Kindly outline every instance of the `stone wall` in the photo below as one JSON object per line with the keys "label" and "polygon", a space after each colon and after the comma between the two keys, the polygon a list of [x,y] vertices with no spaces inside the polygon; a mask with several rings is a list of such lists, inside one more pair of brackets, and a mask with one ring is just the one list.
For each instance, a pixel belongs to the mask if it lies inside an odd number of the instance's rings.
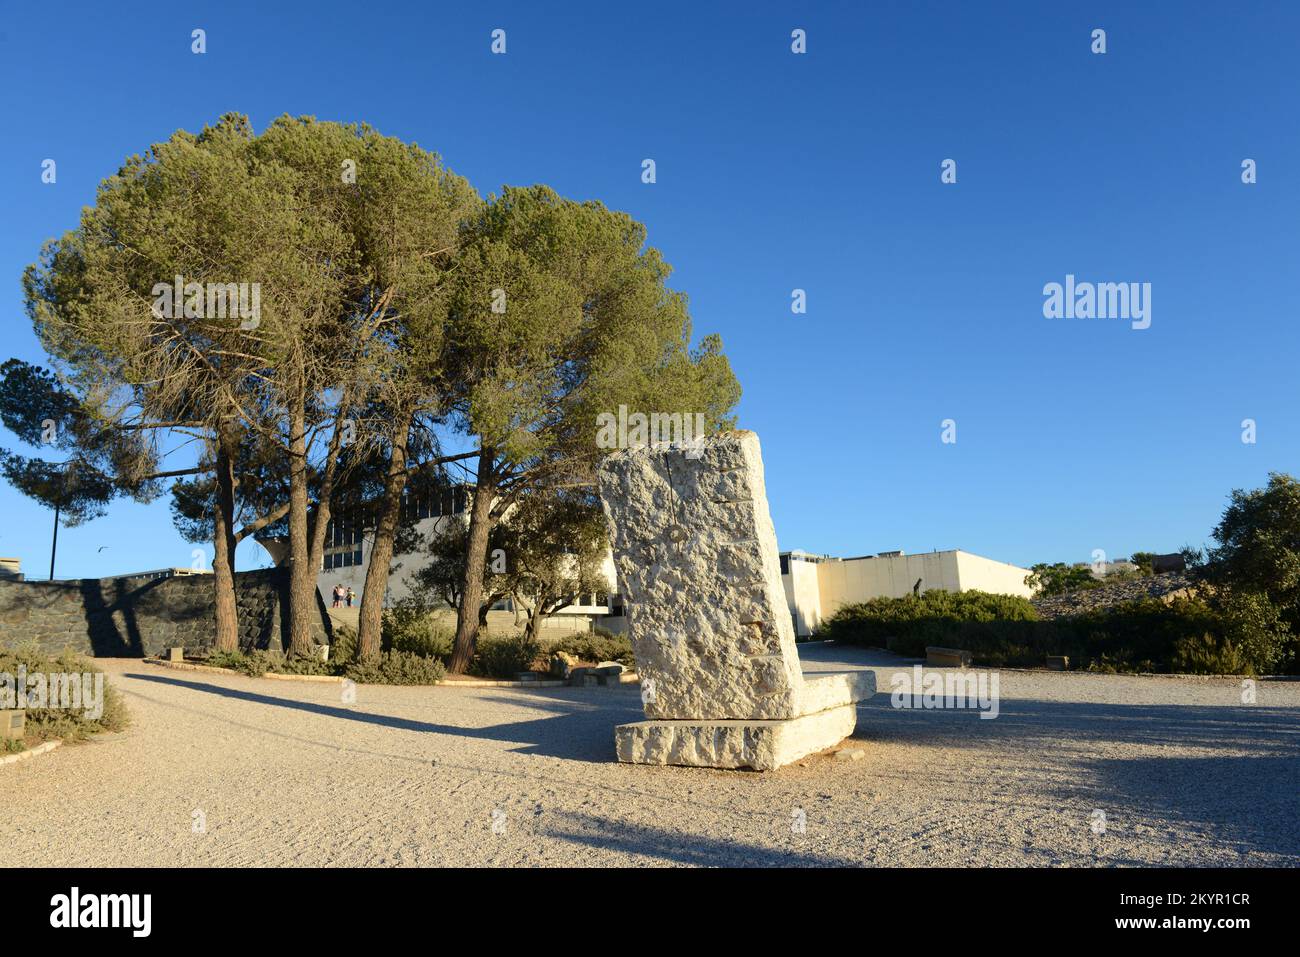
{"label": "stone wall", "polygon": [[[101,657],[126,657],[158,654],[178,644],[192,651],[209,649],[214,641],[215,600],[211,574],[162,578],[132,577],[44,582],[0,580],[0,643],[11,644],[33,641],[49,652],[64,648]],[[288,644],[287,615],[281,613],[288,601],[288,575],[284,568],[235,573],[241,648],[284,648]],[[326,642],[330,627],[323,603],[313,588],[318,610],[312,629],[318,641]]]}

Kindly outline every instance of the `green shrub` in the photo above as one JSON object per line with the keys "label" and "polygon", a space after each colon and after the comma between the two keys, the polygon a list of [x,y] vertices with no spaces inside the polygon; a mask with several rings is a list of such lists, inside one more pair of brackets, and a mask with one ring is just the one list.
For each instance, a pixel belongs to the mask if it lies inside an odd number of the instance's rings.
{"label": "green shrub", "polygon": [[341,666],[356,657],[357,643],[357,631],[349,625],[343,624],[335,624],[333,631],[333,636],[330,648],[330,660]]}
{"label": "green shrub", "polygon": [[[80,709],[57,707],[32,708],[26,708],[26,737],[41,741],[59,739],[74,741],[96,733],[121,730],[130,724],[123,697],[105,678],[103,685],[102,712],[95,719],[86,715],[84,706]],[[85,673],[99,674],[103,672],[89,659],[67,650],[53,655],[40,649],[33,643],[14,648],[0,648],[0,671],[9,674],[16,680],[21,667],[27,675],[60,673],[78,675]],[[14,750],[22,750],[21,745],[9,746]],[[47,700],[46,705],[58,705],[55,701]]]}
{"label": "green shrub", "polygon": [[400,651],[381,652],[378,658],[371,661],[349,663],[344,673],[350,679],[358,683],[401,685],[433,685],[442,681],[446,673],[444,665],[440,660]]}
{"label": "green shrub", "polygon": [[1268,674],[1294,671],[1297,663],[1297,637],[1292,632],[1281,609],[1274,604],[1265,593],[1225,590],[1216,596],[1215,602],[1224,622],[1222,645],[1240,658],[1242,667],[1234,673]]}
{"label": "green shrub", "polygon": [[1169,602],[1147,597],[1066,618],[1040,621],[1027,599],[972,592],[950,593],[930,591],[919,597],[881,598],[842,608],[823,625],[827,636],[848,643],[887,647],[909,657],[922,657],[930,644],[968,649],[978,664],[989,666],[1041,666],[1048,655],[1068,655],[1074,667],[1101,672],[1179,672],[1221,674],[1265,673],[1290,660],[1296,643],[1273,606],[1258,595],[1251,599],[1224,596],[1213,604],[1200,597],[1179,597]]}
{"label": "green shrub", "polygon": [[246,652],[238,651],[214,651],[204,660],[204,664],[214,667],[229,669],[253,677],[261,677],[276,663],[270,654],[261,650]]}
{"label": "green shrub", "polygon": [[579,633],[563,637],[549,643],[545,650],[550,653],[562,652],[573,655],[583,661],[595,662],[608,661],[617,661],[632,669],[636,668],[631,640],[625,635],[614,634],[606,629],[598,627],[589,633]]}
{"label": "green shrub", "polygon": [[446,660],[452,654],[453,635],[450,630],[437,624],[431,609],[419,603],[408,600],[384,611],[382,619],[382,651],[401,651],[426,657],[434,657]]}
{"label": "green shrub", "polygon": [[542,651],[540,643],[524,634],[514,635],[480,636],[477,642],[477,650],[471,668],[475,674],[491,678],[512,679],[520,672],[530,670]]}
{"label": "green shrub", "polygon": [[1005,644],[1017,647],[1034,643],[1035,628],[1026,626],[1038,619],[1037,613],[1027,599],[976,591],[956,592],[931,590],[920,595],[901,598],[875,598],[863,603],[844,606],[822,624],[824,637],[847,643],[891,648],[901,654],[914,657],[923,656],[926,645],[953,645],[963,641],[995,646]]}
{"label": "green shrub", "polygon": [[1230,643],[1210,633],[1205,633],[1198,637],[1189,636],[1179,640],[1175,648],[1172,664],[1172,670],[1179,673],[1212,674],[1242,674],[1251,672],[1251,663]]}
{"label": "green shrub", "polygon": [[274,663],[268,670],[278,673],[296,675],[320,675],[324,676],[341,674],[346,663],[332,660],[333,649],[331,649],[331,660],[324,661],[317,657],[297,656],[287,656],[281,661]]}

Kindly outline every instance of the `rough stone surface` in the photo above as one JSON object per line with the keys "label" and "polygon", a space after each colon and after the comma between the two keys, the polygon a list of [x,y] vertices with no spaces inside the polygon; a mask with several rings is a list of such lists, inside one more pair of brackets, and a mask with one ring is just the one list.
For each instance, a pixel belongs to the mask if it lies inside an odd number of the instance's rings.
{"label": "rough stone surface", "polygon": [[630,638],[634,647],[647,721],[616,728],[617,757],[623,762],[769,770],[836,744],[855,729],[855,702],[875,693],[875,677],[870,671],[803,677],[781,580],[776,538],[767,505],[758,437],[751,432],[732,432],[687,445],[664,445],[613,453],[601,466],[599,482],[622,592],[627,602]]}
{"label": "rough stone surface", "polygon": [[802,677],[803,688],[800,697],[802,713],[806,714],[841,706],[869,698],[876,693],[876,678],[874,672],[845,672]]}
{"label": "rough stone surface", "polygon": [[574,655],[562,651],[553,653],[549,662],[549,670],[551,674],[564,678],[568,678],[571,672],[577,665],[579,659]]}
{"label": "rough stone surface", "polygon": [[645,721],[618,726],[616,730],[616,748],[619,761],[627,763],[693,766],[732,769],[772,770],[837,744],[853,732],[857,713],[853,704],[840,707],[790,719],[768,720]]}
{"label": "rough stone surface", "polygon": [[788,719],[825,706],[818,692],[817,703],[805,708],[794,633],[781,582],[776,537],[767,504],[758,436],[744,430],[712,437],[698,444],[657,446],[613,452],[601,466],[599,482],[622,592],[628,603],[629,631],[642,679],[653,681],[654,693],[644,701],[647,718]]}
{"label": "rough stone surface", "polygon": [[[0,580],[0,643],[34,642],[48,653],[68,648],[81,653],[104,657],[159,655],[175,645],[191,650],[205,650],[213,646],[215,609],[213,581],[210,575],[158,578],[143,576],[46,582]],[[240,647],[282,650],[287,644],[287,616],[280,614],[289,599],[287,570],[276,568],[235,574]],[[328,616],[318,595],[319,618],[311,623],[317,641],[328,641]]]}
{"label": "rough stone surface", "polygon": [[1191,577],[1183,573],[1167,573],[1101,585],[1096,588],[1080,590],[1058,595],[1035,598],[1031,602],[1042,618],[1047,619],[1072,616],[1105,609],[1120,603],[1146,598],[1159,598],[1166,601],[1189,594],[1192,584]]}

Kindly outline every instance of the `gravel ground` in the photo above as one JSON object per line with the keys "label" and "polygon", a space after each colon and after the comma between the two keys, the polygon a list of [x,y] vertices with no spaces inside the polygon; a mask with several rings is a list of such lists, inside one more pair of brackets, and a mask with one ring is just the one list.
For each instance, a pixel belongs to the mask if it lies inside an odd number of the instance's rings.
{"label": "gravel ground", "polygon": [[[856,762],[820,754],[771,774],[619,765],[613,761],[613,725],[641,717],[636,687],[573,689],[359,687],[356,705],[341,704],[339,686],[175,671],[124,659],[102,661],[113,683],[124,692],[135,723],[129,731],[0,768],[0,839],[5,861],[49,866],[328,865],[1240,865],[1300,865],[1300,682],[1259,682],[1257,704],[1242,705],[1240,680],[1150,678],[1002,671],[999,717],[984,721],[974,712],[891,708],[890,677],[906,664],[887,654],[815,644],[802,650],[807,671],[874,667],[882,693],[860,707],[857,733],[846,745],[866,752]],[[1096,810],[1105,812],[1105,834],[1092,833]],[[205,815],[206,833],[193,833],[194,812]],[[791,827],[798,809],[807,820],[803,834]]]}

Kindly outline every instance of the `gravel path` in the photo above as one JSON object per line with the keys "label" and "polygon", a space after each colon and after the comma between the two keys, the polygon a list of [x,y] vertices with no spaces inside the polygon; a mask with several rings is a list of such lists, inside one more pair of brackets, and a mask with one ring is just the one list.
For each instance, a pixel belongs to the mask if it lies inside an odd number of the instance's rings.
{"label": "gravel path", "polygon": [[[820,755],[770,774],[619,765],[613,761],[613,725],[641,717],[636,687],[544,690],[359,687],[356,705],[341,704],[339,686],[176,671],[122,659],[102,662],[134,715],[132,730],[0,769],[0,841],[6,860],[36,865],[907,865],[1300,865],[1300,682],[1259,682],[1257,704],[1240,704],[1240,681],[1000,672],[1000,717],[982,721],[975,712],[891,708],[890,678],[902,661],[886,654],[821,645],[802,650],[808,671],[874,667],[882,693],[860,707],[858,730],[848,746],[866,751],[857,762]],[[1094,811],[1105,812],[1106,833],[1093,834]],[[194,811],[206,816],[206,833],[193,833]],[[797,809],[807,818],[804,834],[791,828]]]}

